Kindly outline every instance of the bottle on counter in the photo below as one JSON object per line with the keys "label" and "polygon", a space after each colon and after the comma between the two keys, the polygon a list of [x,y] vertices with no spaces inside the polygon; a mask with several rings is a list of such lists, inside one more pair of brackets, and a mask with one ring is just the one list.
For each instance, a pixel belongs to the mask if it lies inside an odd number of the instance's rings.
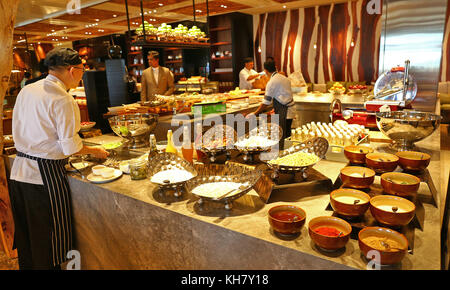
{"label": "bottle on counter", "polygon": [[171,153],[177,154],[178,156],[178,152],[173,142],[173,135],[172,130],[168,130],[167,135],[167,143],[166,152]]}
{"label": "bottle on counter", "polygon": [[191,163],[193,163],[193,153],[194,149],[191,142],[190,138],[190,134],[189,129],[186,125],[183,129],[183,142],[181,150],[184,159]]}
{"label": "bottle on counter", "polygon": [[202,143],[202,125],[201,123],[197,123],[196,125],[196,129],[194,134],[196,134],[194,143],[195,145],[195,152],[197,156],[197,160],[201,160],[206,157],[206,155],[205,153],[201,151]]}
{"label": "bottle on counter", "polygon": [[151,154],[158,153],[157,146],[156,138],[154,134],[151,134],[149,138],[149,145],[150,149],[149,150],[149,154]]}

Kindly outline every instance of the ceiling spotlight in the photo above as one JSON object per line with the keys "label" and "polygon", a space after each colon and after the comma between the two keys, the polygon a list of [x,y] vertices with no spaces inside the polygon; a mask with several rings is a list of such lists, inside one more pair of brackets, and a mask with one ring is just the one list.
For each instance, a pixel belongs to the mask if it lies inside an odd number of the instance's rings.
{"label": "ceiling spotlight", "polygon": [[197,9],[196,12],[198,13],[202,13],[202,10]]}
{"label": "ceiling spotlight", "polygon": [[160,3],[157,5],[162,6],[165,4]]}
{"label": "ceiling spotlight", "polygon": [[95,19],[96,23],[97,22],[101,21],[99,19]]}
{"label": "ceiling spotlight", "polygon": [[118,16],[114,14],[113,16],[114,18]]}
{"label": "ceiling spotlight", "polygon": [[283,5],[283,7],[285,10],[287,6],[285,5]]}

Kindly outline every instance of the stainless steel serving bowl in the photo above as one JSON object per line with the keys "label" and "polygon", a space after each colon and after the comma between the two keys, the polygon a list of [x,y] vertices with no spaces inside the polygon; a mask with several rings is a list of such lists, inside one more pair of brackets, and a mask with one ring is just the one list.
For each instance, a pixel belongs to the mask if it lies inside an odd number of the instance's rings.
{"label": "stainless steel serving bowl", "polygon": [[[188,181],[196,177],[197,176],[197,172],[193,165],[184,159],[172,153],[165,152],[158,154],[153,154],[149,155],[148,160],[148,175],[150,179],[150,182],[157,186],[162,190],[174,190],[174,197],[179,197],[182,195],[182,191]],[[193,176],[185,180],[181,180],[173,182],[166,180],[159,182],[151,179],[154,175],[160,172],[168,170],[173,170],[178,169],[186,171],[190,173]]]}
{"label": "stainless steel serving bowl", "polygon": [[150,133],[154,130],[158,122],[158,114],[142,113],[138,113],[136,114],[132,114],[120,115],[112,117],[108,119],[110,125],[115,134],[126,139],[130,140],[129,148],[140,148],[149,146],[149,137]]}
{"label": "stainless steel serving bowl", "polygon": [[395,111],[393,112],[378,112],[376,115],[377,126],[382,133],[394,141],[393,147],[399,151],[403,151],[412,150],[414,147],[414,143],[422,140],[429,136],[439,127],[442,117],[438,115],[426,112],[406,111]]}

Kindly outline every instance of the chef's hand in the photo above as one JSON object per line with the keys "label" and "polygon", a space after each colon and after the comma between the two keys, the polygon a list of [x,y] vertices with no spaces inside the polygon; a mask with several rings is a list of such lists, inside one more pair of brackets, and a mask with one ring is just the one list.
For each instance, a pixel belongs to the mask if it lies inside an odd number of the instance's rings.
{"label": "chef's hand", "polygon": [[106,151],[103,147],[91,147],[89,151],[90,151],[90,154],[97,158],[102,159],[106,159],[108,157],[109,153],[110,152]]}
{"label": "chef's hand", "polygon": [[255,117],[255,113],[253,112],[249,113],[244,117],[247,119],[249,119],[253,117],[254,115]]}

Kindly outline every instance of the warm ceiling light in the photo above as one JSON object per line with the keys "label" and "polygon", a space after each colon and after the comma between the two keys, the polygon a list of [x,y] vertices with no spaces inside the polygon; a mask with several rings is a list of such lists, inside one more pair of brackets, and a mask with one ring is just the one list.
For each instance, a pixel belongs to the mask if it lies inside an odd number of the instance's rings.
{"label": "warm ceiling light", "polygon": [[162,6],[165,4],[160,3],[157,5]]}
{"label": "warm ceiling light", "polygon": [[64,26],[64,29],[67,29],[67,26]]}
{"label": "warm ceiling light", "polygon": [[198,13],[202,13],[202,10],[197,9],[196,12]]}
{"label": "warm ceiling light", "polygon": [[283,5],[283,7],[285,10],[287,6],[285,5]]}
{"label": "warm ceiling light", "polygon": [[114,18],[118,16],[114,14],[113,16]]}
{"label": "warm ceiling light", "polygon": [[99,22],[101,20],[99,19],[95,19],[96,22]]}

